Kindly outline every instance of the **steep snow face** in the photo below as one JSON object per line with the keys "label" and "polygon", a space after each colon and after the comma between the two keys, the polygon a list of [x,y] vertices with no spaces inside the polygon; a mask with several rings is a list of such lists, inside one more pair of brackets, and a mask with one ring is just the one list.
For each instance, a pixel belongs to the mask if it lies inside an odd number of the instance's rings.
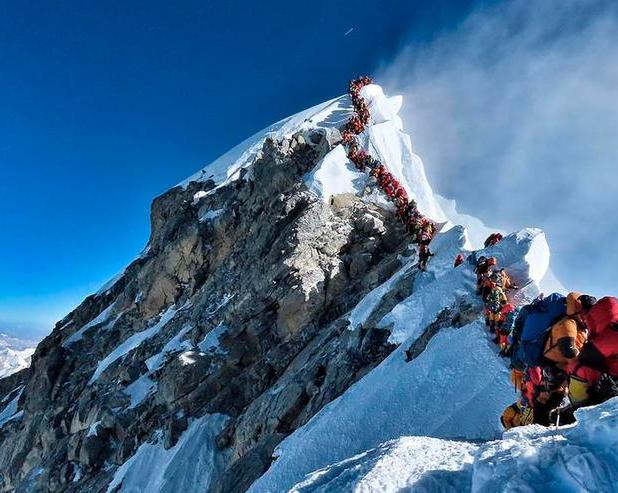
{"label": "steep snow face", "polygon": [[6,377],[20,370],[30,366],[31,357],[34,352],[36,345],[36,341],[23,340],[0,332],[0,378]]}
{"label": "steep snow face", "polygon": [[143,444],[132,457],[127,460],[116,472],[106,492],[130,493],[147,492],[173,493],[187,491],[207,491],[220,464],[221,457],[214,444],[214,440],[225,424],[227,417],[219,415],[207,415],[191,423],[178,442],[171,449],[164,449],[160,435],[157,442]]}
{"label": "steep snow face", "polygon": [[[406,190],[411,198],[416,199],[420,212],[438,222],[445,222],[447,218],[435,197],[426,177],[422,160],[413,151],[410,136],[403,132],[401,119],[398,114],[402,104],[401,96],[387,97],[380,86],[372,84],[363,88],[361,92],[369,107],[371,116],[371,123],[364,132],[359,135],[359,141],[363,149],[385,164]],[[340,145],[330,152],[305,179],[309,189],[327,202],[331,196],[343,193],[351,193],[382,205],[387,205],[380,193],[365,195],[369,175],[357,171],[346,155],[344,148]]]}
{"label": "steep snow face", "polygon": [[[401,344],[389,357],[339,398],[327,406],[308,423],[285,440],[276,451],[277,459],[266,474],[252,486],[252,492],[287,491],[307,474],[406,435],[421,435],[440,438],[484,440],[497,438],[502,430],[499,418],[503,409],[517,397],[510,383],[508,366],[497,355],[482,321],[477,320],[458,328],[448,323],[431,338],[424,349],[411,362],[406,362],[405,352],[419,341],[430,325],[447,309],[457,310],[463,303],[477,303],[473,265],[469,261],[455,270],[452,266],[453,252],[459,250],[466,239],[462,228],[455,228],[435,238],[436,255],[430,264],[430,270],[416,279],[412,295],[395,305],[379,324],[391,330],[391,342]],[[479,253],[496,256],[509,271],[517,284],[528,287],[517,295],[533,297],[538,293],[536,282],[545,275],[548,252],[543,232],[529,229],[508,236],[497,245]],[[375,300],[386,293],[377,288],[360,302],[350,315],[353,327],[361,324],[379,303]]]}
{"label": "steep snow face", "polygon": [[[277,458],[267,473],[252,486],[252,492],[271,492],[286,491],[309,473],[405,435],[420,435],[451,438],[488,439],[497,437],[502,429],[498,419],[503,408],[516,399],[510,384],[508,368],[497,357],[481,323],[477,322],[457,329],[446,329],[437,334],[419,357],[406,364],[404,352],[408,345],[402,346],[377,368],[316,416],[305,426],[285,440],[276,452]],[[409,467],[416,467],[413,461]]]}
{"label": "steep snow face", "polygon": [[306,178],[305,182],[310,191],[319,196],[326,202],[333,196],[346,193],[357,194],[363,190],[367,181],[367,175],[357,170],[354,165],[347,157],[344,147],[340,145],[326,155],[323,159]]}
{"label": "steep snow face", "polygon": [[339,491],[370,492],[391,492],[408,491],[432,493],[437,491],[482,493],[519,491],[524,492],[540,491],[561,492],[615,492],[618,478],[618,397],[597,407],[577,410],[577,424],[555,430],[535,425],[506,432],[503,439],[482,444],[414,436],[393,440],[309,474],[289,491],[300,493],[311,493]]}

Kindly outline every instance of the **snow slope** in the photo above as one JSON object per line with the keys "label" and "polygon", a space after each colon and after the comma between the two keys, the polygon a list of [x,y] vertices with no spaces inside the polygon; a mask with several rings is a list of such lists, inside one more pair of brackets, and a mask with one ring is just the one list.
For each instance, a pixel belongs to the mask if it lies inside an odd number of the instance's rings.
{"label": "snow slope", "polygon": [[164,493],[174,493],[188,491],[207,491],[220,461],[219,453],[214,445],[214,438],[223,428],[228,418],[220,415],[207,415],[192,422],[177,443],[167,450],[163,447],[161,432],[154,443],[143,444],[116,472],[112,481],[108,486],[107,493],[111,493],[120,485],[118,492],[127,493],[159,492]]}
{"label": "snow slope", "polygon": [[23,340],[4,333],[0,333],[0,378],[8,376],[22,369],[30,366],[31,357],[35,350],[37,344],[35,341]]}
{"label": "snow slope", "polygon": [[366,492],[395,493],[412,489],[416,492],[462,492],[470,484],[472,476],[471,466],[477,446],[468,442],[443,440],[425,437],[403,437],[385,443],[375,448],[310,474],[306,479],[291,488],[292,493]]}
{"label": "snow slope", "polygon": [[[436,255],[432,261],[434,272],[424,273],[419,290],[415,285],[412,294],[394,307],[382,320],[381,325],[391,329],[391,342],[401,344],[385,361],[321,411],[306,425],[284,440],[276,451],[277,459],[265,475],[252,486],[252,492],[272,492],[287,491],[302,480],[305,475],[403,436],[414,435],[452,439],[485,440],[497,438],[501,432],[499,417],[504,408],[516,399],[506,363],[496,355],[495,345],[490,341],[483,323],[479,320],[459,328],[442,328],[429,342],[425,350],[408,364],[403,354],[421,335],[427,326],[447,307],[456,306],[463,300],[473,301],[477,299],[472,264],[467,263],[456,269],[452,269],[452,247],[459,248],[465,240],[463,230],[455,228],[436,238],[436,250],[445,249],[450,255]],[[529,297],[536,296],[535,282],[544,276],[549,253],[543,232],[529,229],[508,236],[499,244],[483,253],[490,253],[506,266],[520,285],[528,285]],[[358,324],[362,318],[353,310],[350,318]],[[448,270],[442,268],[447,260],[451,262]],[[360,310],[365,314],[371,310],[366,307]],[[359,305],[368,304],[366,297]]]}
{"label": "snow slope", "polygon": [[354,492],[370,492],[393,493],[402,491],[427,492],[450,492],[457,493],[467,491],[478,493],[515,492],[615,492],[618,479],[618,397],[597,407],[581,409],[577,413],[577,424],[555,430],[534,425],[506,432],[503,439],[482,444],[414,436],[401,437],[314,472],[292,487],[290,491],[299,493]]}

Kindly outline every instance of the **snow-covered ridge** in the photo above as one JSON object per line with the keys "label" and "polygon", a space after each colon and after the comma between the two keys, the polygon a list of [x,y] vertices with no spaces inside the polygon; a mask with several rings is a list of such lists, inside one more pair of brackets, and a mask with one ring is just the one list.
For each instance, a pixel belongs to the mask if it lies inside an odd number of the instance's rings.
{"label": "snow-covered ridge", "polygon": [[[497,355],[480,318],[460,327],[444,327],[432,338],[426,348],[412,362],[406,362],[405,353],[421,336],[427,327],[446,309],[477,302],[473,264],[468,262],[456,269],[452,268],[453,253],[461,250],[465,242],[464,229],[457,227],[437,236],[434,242],[435,256],[430,262],[428,271],[415,280],[413,292],[385,315],[378,324],[391,330],[390,340],[400,345],[388,358],[340,397],[324,408],[306,425],[284,440],[277,450],[277,459],[266,474],[252,486],[253,493],[287,491],[313,472],[367,451],[404,436],[415,435],[446,439],[487,440],[499,437],[502,430],[499,420],[502,410],[517,398],[510,382],[507,364]],[[508,236],[500,243],[484,252],[496,257],[512,274],[515,282],[527,287],[516,296],[531,299],[538,294],[537,282],[544,276],[549,252],[543,233],[539,230],[529,229]],[[360,302],[351,313],[352,328],[362,324],[379,303],[375,298],[384,296],[384,290],[377,288]],[[401,271],[410,270],[409,264],[404,264]]]}
{"label": "snow-covered ridge", "polygon": [[[369,84],[360,91],[367,104],[371,115],[371,123],[358,137],[362,148],[375,158],[383,162],[408,193],[409,197],[415,200],[421,213],[439,223],[445,222],[447,218],[435,197],[426,176],[422,160],[413,151],[410,136],[403,132],[403,125],[398,113],[403,103],[402,96],[387,97],[379,85]],[[365,191],[369,178],[367,174],[358,172],[347,156],[343,146],[339,145],[322,160],[305,180],[308,188],[327,202],[333,194],[350,193],[360,196],[366,196]],[[380,192],[374,191],[364,199],[388,207],[387,202]]]}
{"label": "snow-covered ridge", "polygon": [[614,492],[618,478],[618,397],[595,408],[577,410],[577,424],[556,430],[544,428],[537,425],[515,429],[504,434],[504,439],[480,444],[471,442],[430,438],[422,436],[403,436],[309,474],[306,478],[289,489],[296,493],[310,493],[341,491],[354,491],[392,493],[403,491],[428,492],[442,491],[457,492],[565,491]]}
{"label": "snow-covered ridge", "polygon": [[[339,127],[345,123],[353,110],[348,96],[342,96],[315,106],[284,119],[256,133],[239,144],[196,173],[178,185],[185,188],[189,183],[212,180],[219,187],[238,179],[240,170],[251,165],[258,154],[267,138],[280,139],[288,137],[297,132],[310,129]],[[205,194],[200,194],[196,199],[204,198]]]}

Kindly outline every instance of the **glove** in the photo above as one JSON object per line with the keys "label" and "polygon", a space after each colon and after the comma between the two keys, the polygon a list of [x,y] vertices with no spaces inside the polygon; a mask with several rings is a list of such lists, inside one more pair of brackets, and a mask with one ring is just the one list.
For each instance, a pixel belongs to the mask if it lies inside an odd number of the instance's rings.
{"label": "glove", "polygon": [[511,374],[511,380],[514,386],[517,391],[521,391],[522,387],[524,372],[516,369],[512,369]]}

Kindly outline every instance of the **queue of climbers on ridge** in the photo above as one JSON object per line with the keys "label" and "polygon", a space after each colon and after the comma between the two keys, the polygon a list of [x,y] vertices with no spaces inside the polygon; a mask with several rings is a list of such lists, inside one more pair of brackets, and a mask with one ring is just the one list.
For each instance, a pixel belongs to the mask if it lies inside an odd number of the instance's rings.
{"label": "queue of climbers on ridge", "polygon": [[[579,407],[600,403],[618,394],[618,298],[606,297],[599,300],[591,296],[573,292],[566,296],[556,293],[546,297],[541,295],[530,304],[518,307],[509,297],[509,291],[519,289],[512,282],[506,270],[499,267],[496,257],[474,258],[478,294],[483,298],[485,306],[485,321],[489,331],[494,335],[502,356],[510,358],[511,380],[521,396],[516,402],[506,408],[501,418],[505,429],[534,423],[545,425],[574,422],[573,412]],[[361,149],[357,137],[371,121],[370,109],[361,94],[362,88],[374,81],[366,76],[350,81],[349,94],[355,111],[341,132],[348,157],[360,171],[368,172],[385,195],[395,206],[397,216],[419,247],[419,269],[426,270],[428,261],[433,254],[429,246],[436,232],[436,224],[421,214],[414,199],[410,199],[405,189],[384,164]],[[485,249],[502,241],[503,234],[493,233],[484,242]],[[465,255],[459,254],[453,263],[456,268],[465,261]]]}
{"label": "queue of climbers on ridge", "polygon": [[368,105],[361,94],[362,88],[373,82],[371,78],[364,76],[349,82],[349,93],[354,109],[354,115],[350,118],[342,132],[343,143],[346,147],[348,157],[360,171],[368,172],[385,195],[389,201],[395,205],[397,218],[402,222],[418,247],[418,269],[426,271],[428,261],[433,255],[429,246],[436,232],[436,225],[428,218],[421,214],[414,199],[410,199],[404,187],[384,164],[361,149],[356,136],[362,132],[369,123],[371,117]]}
{"label": "queue of climbers on ridge", "polygon": [[[485,321],[490,333],[494,335],[502,356],[510,358],[511,379],[515,388],[520,394],[519,399],[504,410],[500,420],[506,429],[535,423],[546,426],[571,423],[575,421],[573,413],[579,407],[597,404],[618,395],[618,297],[605,297],[599,300],[592,296],[574,292],[566,296],[556,293],[546,296],[540,295],[530,304],[518,307],[509,298],[509,291],[516,289],[505,269],[500,268],[496,258],[482,256],[474,260],[477,279],[477,292],[483,299],[485,306]],[[503,239],[497,232],[486,240],[485,247],[493,246]],[[463,263],[465,257],[461,253],[455,260],[455,267]]]}

